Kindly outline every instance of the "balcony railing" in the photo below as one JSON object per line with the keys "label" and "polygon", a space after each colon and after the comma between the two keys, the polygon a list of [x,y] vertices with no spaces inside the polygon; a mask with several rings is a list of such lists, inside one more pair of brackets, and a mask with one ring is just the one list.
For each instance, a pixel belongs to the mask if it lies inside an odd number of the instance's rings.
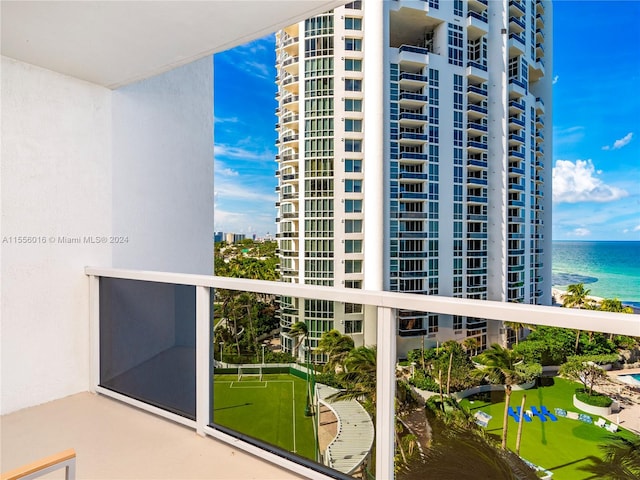
{"label": "balcony railing", "polygon": [[467,67],[471,67],[479,69],[486,72],[487,70],[487,66],[480,63],[476,61],[468,61],[467,63]]}
{"label": "balcony railing", "polygon": [[[400,311],[442,314],[509,322],[515,318],[524,323],[637,336],[637,318],[632,315],[423,295],[337,288],[197,275],[94,268],[88,266],[91,345],[90,364],[92,390],[192,428],[201,435],[215,438],[293,471],[307,479],[349,478],[364,462],[377,479],[394,479],[395,398],[398,321]],[[363,326],[376,347],[372,383],[376,398],[374,417],[369,417],[354,399],[351,407],[359,412],[357,428],[351,420],[355,419],[340,413],[317,390],[309,391],[314,372],[307,364],[278,366],[287,377],[281,383],[263,379],[267,365],[254,355],[251,367],[244,370],[213,357],[216,352],[223,353],[225,341],[235,349],[234,337],[251,334],[237,330],[231,336],[215,335],[217,328],[233,329],[234,312],[213,317],[214,289],[218,295],[228,295],[230,291],[288,298],[294,317],[306,301],[362,304],[367,312]],[[314,428],[322,427],[315,417],[325,407],[335,412],[341,435],[350,440],[335,450],[315,442],[319,438]],[[275,421],[279,429],[289,428],[289,434],[267,438],[263,421]],[[275,398],[283,414],[270,418],[269,402]],[[482,293],[487,287],[480,285],[467,290]],[[310,349],[301,349],[297,354],[305,360]],[[375,437],[375,457],[369,454]],[[220,303],[215,303],[217,313],[222,312]],[[254,375],[248,381],[241,376]],[[292,422],[301,422],[292,429]]]}
{"label": "balcony railing", "polygon": [[429,49],[424,47],[420,47],[412,45],[411,45],[404,44],[399,47],[399,52],[405,52],[403,51],[427,55],[429,54]]}
{"label": "balcony railing", "polygon": [[488,22],[488,18],[486,14],[486,13],[481,14],[474,11],[470,10],[467,15],[467,17],[472,17],[477,19],[485,23],[487,23]]}

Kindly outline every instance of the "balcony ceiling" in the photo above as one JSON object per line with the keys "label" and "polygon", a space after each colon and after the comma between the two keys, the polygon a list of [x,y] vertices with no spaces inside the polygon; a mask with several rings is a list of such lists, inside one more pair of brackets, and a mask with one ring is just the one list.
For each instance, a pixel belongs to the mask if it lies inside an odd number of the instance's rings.
{"label": "balcony ceiling", "polygon": [[2,55],[108,87],[114,88],[152,76],[197,59],[244,43],[271,33],[280,28],[314,14],[329,10],[347,2],[330,0],[162,1],[1,1],[1,35]]}

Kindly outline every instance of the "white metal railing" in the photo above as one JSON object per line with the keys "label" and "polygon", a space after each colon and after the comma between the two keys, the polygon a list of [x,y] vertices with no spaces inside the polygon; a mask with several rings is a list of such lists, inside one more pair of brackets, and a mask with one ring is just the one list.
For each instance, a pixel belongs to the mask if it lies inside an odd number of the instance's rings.
{"label": "white metal railing", "polygon": [[75,480],[76,476],[76,454],[74,449],[69,449],[43,458],[26,465],[4,473],[0,475],[0,480],[34,480],[39,477],[50,473],[60,469],[65,469],[65,480]]}
{"label": "white metal railing", "polygon": [[[633,315],[553,307],[402,293],[360,290],[200,275],[87,267],[85,271],[89,278],[91,321],[91,357],[92,389],[194,428],[201,436],[209,435],[310,478],[326,479],[330,477],[292,461],[283,461],[282,457],[256,446],[237,439],[209,426],[210,393],[210,288],[217,288],[267,294],[370,305],[377,308],[377,405],[376,428],[376,479],[393,478],[395,369],[396,357],[396,310],[402,309],[505,321],[516,320],[521,323],[551,326],[640,337],[640,317]],[[196,286],[196,422],[99,387],[99,277],[104,277]]]}

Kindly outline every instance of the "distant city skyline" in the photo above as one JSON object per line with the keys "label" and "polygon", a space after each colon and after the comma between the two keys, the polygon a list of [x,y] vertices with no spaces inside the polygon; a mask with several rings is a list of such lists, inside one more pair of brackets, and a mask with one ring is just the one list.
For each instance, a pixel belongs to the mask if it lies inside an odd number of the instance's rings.
{"label": "distant city skyline", "polygon": [[[640,2],[554,2],[554,67],[553,240],[640,240],[640,123],[637,118],[640,102],[633,92],[640,78],[640,55],[637,48],[640,38],[635,25],[640,18]],[[217,79],[214,86],[215,106],[215,230],[262,236],[275,233],[276,202],[275,121],[275,37],[269,36],[216,55],[213,60]]]}

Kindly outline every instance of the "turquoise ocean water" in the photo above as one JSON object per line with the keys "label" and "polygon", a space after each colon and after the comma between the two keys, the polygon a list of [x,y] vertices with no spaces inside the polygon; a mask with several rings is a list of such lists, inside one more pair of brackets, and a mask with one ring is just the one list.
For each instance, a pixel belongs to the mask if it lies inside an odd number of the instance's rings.
{"label": "turquoise ocean water", "polygon": [[640,308],[640,241],[601,241],[597,242],[581,241],[554,241],[552,261],[553,286],[562,289],[570,284],[585,283],[585,288],[591,290],[591,295],[606,298],[617,298],[625,304]]}

